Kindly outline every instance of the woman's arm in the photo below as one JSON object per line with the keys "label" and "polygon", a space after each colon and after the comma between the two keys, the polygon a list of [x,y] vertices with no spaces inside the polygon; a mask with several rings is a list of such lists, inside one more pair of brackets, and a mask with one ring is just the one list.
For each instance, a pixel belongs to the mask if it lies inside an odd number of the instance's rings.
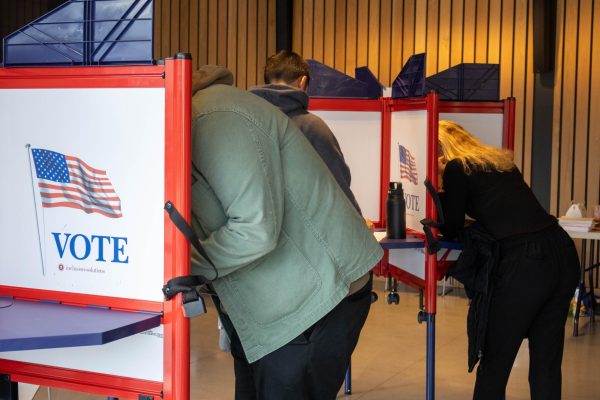
{"label": "woman's arm", "polygon": [[464,227],[466,209],[468,194],[468,178],[460,161],[456,160],[452,160],[446,164],[443,174],[443,192],[440,196],[445,219],[445,223],[440,229],[445,238],[448,240],[454,239],[459,231]]}

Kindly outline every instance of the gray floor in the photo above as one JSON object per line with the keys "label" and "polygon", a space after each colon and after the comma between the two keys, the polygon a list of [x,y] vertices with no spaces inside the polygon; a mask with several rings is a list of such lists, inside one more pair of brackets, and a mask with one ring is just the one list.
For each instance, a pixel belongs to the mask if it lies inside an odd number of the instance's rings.
{"label": "gray floor", "polygon": [[[414,293],[401,293],[400,305],[386,305],[382,279],[374,282],[380,299],[373,306],[353,359],[353,394],[349,396],[340,393],[338,399],[354,400],[425,399],[425,325],[419,325],[416,320],[418,301],[418,295]],[[438,299],[436,358],[436,399],[447,400],[463,400],[470,399],[475,376],[466,372],[466,325],[467,299],[451,294]],[[192,321],[191,347],[191,400],[208,400],[233,399],[233,380],[232,365],[229,354],[218,351],[218,334],[214,309],[209,309],[209,313]],[[600,333],[589,328],[586,316],[582,321],[579,337],[572,337],[572,317],[567,321],[563,371],[563,400],[600,400]],[[513,369],[507,391],[507,400],[529,399],[527,376],[528,362],[527,343],[524,342]],[[51,389],[51,400],[83,400],[102,399],[102,397]],[[36,396],[36,400],[47,399],[47,390],[43,387]],[[596,325],[596,331],[600,326],[600,320]]]}

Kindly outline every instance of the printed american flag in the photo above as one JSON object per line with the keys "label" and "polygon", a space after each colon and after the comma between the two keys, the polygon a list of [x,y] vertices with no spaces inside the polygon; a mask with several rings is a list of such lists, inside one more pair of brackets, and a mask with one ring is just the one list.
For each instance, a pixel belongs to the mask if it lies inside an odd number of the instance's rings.
{"label": "printed american flag", "polygon": [[400,177],[408,179],[411,182],[416,185],[418,184],[418,178],[415,160],[410,151],[403,146],[399,144],[400,164]]}
{"label": "printed american flag", "polygon": [[87,213],[98,213],[107,217],[118,218],[122,217],[120,199],[117,195],[105,171],[93,168],[79,158],[43,149],[31,149],[33,159],[35,166],[42,206],[46,208],[63,207],[68,207],[82,210]]}

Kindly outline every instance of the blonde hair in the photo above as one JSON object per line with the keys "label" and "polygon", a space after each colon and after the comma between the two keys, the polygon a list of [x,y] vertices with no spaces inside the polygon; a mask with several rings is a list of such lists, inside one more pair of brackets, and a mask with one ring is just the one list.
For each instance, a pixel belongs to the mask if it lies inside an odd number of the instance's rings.
{"label": "blonde hair", "polygon": [[483,144],[459,125],[451,121],[440,119],[438,133],[440,163],[445,166],[447,162],[456,159],[460,161],[466,173],[469,174],[475,169],[483,171],[496,171],[503,172],[511,170],[514,166],[512,152]]}

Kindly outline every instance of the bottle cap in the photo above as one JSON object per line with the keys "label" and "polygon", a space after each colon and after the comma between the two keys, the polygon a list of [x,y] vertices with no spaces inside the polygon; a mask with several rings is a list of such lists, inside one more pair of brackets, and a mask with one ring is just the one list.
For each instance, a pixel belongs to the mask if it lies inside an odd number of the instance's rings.
{"label": "bottle cap", "polygon": [[395,194],[399,195],[403,194],[402,182],[390,182],[389,184],[389,188],[388,193],[391,194]]}

